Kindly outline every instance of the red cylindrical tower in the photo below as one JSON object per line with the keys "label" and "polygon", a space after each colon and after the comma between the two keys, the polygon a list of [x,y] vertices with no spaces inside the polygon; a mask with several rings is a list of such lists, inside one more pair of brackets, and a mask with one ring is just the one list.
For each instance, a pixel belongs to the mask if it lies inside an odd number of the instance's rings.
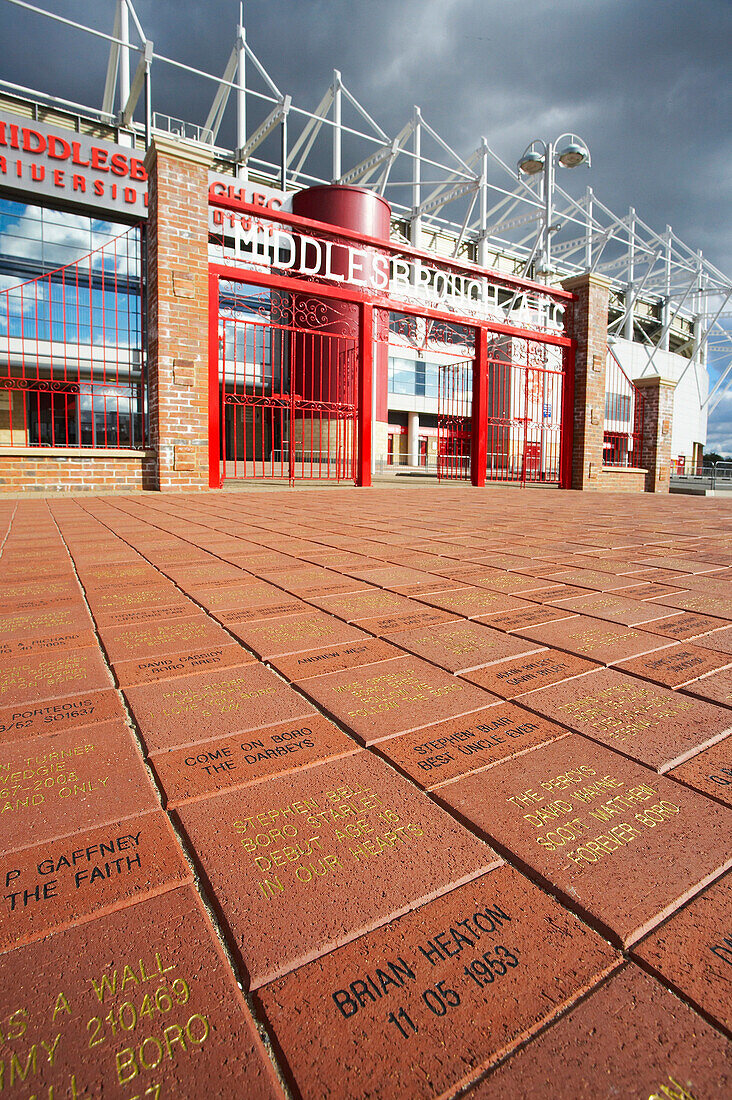
{"label": "red cylindrical tower", "polygon": [[293,214],[319,221],[379,239],[388,240],[390,233],[391,206],[386,200],[368,189],[335,184],[316,186],[301,191],[293,196],[292,204]]}
{"label": "red cylindrical tower", "polygon": [[[385,241],[390,240],[391,206],[386,200],[369,189],[334,184],[315,186],[296,193],[292,201],[293,214]],[[315,342],[310,341],[305,352],[294,364],[294,378],[299,393],[312,400],[331,401],[340,386],[331,363],[326,363]],[[330,260],[330,272],[347,280],[355,273],[358,285],[379,286],[379,278],[383,293],[384,271],[389,268],[383,261],[378,278],[371,259],[379,253],[354,241],[354,247],[360,250],[355,268],[345,248],[334,248]],[[388,347],[376,342],[374,358],[374,383],[376,391],[376,419],[386,421]],[[331,303],[330,312],[337,312],[345,319],[355,319],[357,306],[345,303]]]}

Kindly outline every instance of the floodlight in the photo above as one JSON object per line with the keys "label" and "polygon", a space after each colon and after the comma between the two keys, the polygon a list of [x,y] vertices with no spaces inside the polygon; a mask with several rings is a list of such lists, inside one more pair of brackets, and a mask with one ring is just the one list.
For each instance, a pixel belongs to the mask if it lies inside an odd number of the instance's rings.
{"label": "floodlight", "polygon": [[566,168],[572,168],[578,166],[588,160],[589,155],[587,149],[576,142],[570,142],[562,149],[557,153],[559,163]]}
{"label": "floodlight", "polygon": [[519,161],[518,164],[519,169],[525,173],[531,175],[539,174],[544,168],[544,155],[534,150],[527,150]]}

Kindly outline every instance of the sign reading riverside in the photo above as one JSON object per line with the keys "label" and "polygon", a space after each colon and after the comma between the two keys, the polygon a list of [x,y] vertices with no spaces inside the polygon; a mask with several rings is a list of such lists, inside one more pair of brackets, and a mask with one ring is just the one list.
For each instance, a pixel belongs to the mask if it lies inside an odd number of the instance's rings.
{"label": "sign reading riverside", "polygon": [[97,212],[140,219],[147,216],[147,177],[142,158],[132,148],[100,140],[91,136],[37,122],[0,111],[0,188],[18,198],[35,202],[50,198]]}

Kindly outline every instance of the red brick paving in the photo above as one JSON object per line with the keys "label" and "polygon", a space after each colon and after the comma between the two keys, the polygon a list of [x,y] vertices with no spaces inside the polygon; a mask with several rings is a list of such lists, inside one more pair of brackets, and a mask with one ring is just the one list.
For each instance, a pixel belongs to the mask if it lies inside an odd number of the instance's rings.
{"label": "red brick paving", "polygon": [[0,851],[10,852],[157,808],[158,800],[132,733],[122,720],[79,728],[0,746]]}
{"label": "red brick paving", "polygon": [[[254,1100],[272,1100],[283,1095],[245,1003],[197,895],[188,887],[95,920],[92,926],[74,927],[0,958],[0,1010],[4,1035],[2,1062],[4,1085],[15,1096],[26,1073],[25,1095],[83,1097],[108,1095],[193,1097],[211,1093],[228,1100],[245,1096]],[[19,997],[19,972],[35,977]]]}
{"label": "red brick paving", "polygon": [[501,867],[313,963],[259,990],[256,997],[279,1040],[299,1096],[373,1097],[373,1082],[385,1074],[385,1052],[389,1051],[388,1088],[378,1095],[421,1097],[441,1096],[496,1061],[612,970],[621,960],[610,947],[514,870]]}
{"label": "red brick paving", "polygon": [[686,762],[668,772],[668,776],[732,807],[732,740],[725,738],[711,747],[699,753]]}
{"label": "red brick paving", "polygon": [[365,751],[307,770],[180,807],[177,812],[237,944],[254,988],[410,908],[501,863],[495,853],[409,784]]}
{"label": "red brick paving", "polygon": [[[731,703],[730,507],[725,502],[421,485],[360,493],[350,490],[0,501],[0,655],[6,702],[0,701],[0,1087],[14,1094],[255,1097],[321,1097],[501,1096],[709,1098],[728,1094],[730,933]],[[259,990],[247,1003],[238,990],[249,982]]]}
{"label": "red brick paving", "polygon": [[732,877],[728,876],[720,882],[713,884],[681,910],[675,914],[659,929],[633,948],[632,955],[657,974],[732,1036],[732,1001],[729,996],[731,988],[732,946],[729,935],[732,924]]}
{"label": "red brick paving", "polygon": [[484,709],[462,717],[451,719],[378,743],[378,751],[421,787],[430,790],[458,777],[479,770],[517,755],[546,742],[567,735],[567,731],[558,725],[509,703],[498,703]]}
{"label": "red brick paving", "polygon": [[390,736],[426,726],[440,720],[464,715],[482,709],[496,698],[486,692],[422,660],[408,656],[315,677],[302,684],[302,688],[317,705],[351,731],[362,744],[369,745]]}
{"label": "red brick paving", "polygon": [[562,683],[598,669],[598,664],[559,650],[543,647],[534,651],[528,656],[491,665],[463,673],[464,678],[504,699],[516,698],[543,686]]}
{"label": "red brick paving", "polygon": [[521,697],[521,704],[662,773],[667,771],[715,742],[726,738],[732,730],[732,714],[725,708],[693,700],[685,695],[612,669],[600,669],[578,682],[540,690]]}
{"label": "red brick paving", "polygon": [[729,1095],[732,1079],[729,1067],[729,1044],[720,1034],[669,992],[630,965],[469,1094],[470,1100],[522,1100],[537,1096],[625,1098],[641,1100],[705,1100]]}
{"label": "red brick paving", "polygon": [[729,815],[725,808],[575,734],[483,771],[455,781],[437,791],[441,804],[451,807],[461,819],[472,824],[502,852],[558,891],[572,908],[583,914],[615,942],[627,947],[700,889],[732,866],[729,844]]}

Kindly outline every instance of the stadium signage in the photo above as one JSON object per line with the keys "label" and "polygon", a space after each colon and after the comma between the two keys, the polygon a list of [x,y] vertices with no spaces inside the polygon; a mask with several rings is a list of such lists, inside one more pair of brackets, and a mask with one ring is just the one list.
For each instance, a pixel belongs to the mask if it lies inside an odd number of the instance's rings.
{"label": "stadium signage", "polygon": [[102,143],[94,137],[0,112],[0,187],[13,198],[34,202],[48,198],[100,213],[137,219],[147,217],[147,177],[142,158],[130,147],[108,142]]}

